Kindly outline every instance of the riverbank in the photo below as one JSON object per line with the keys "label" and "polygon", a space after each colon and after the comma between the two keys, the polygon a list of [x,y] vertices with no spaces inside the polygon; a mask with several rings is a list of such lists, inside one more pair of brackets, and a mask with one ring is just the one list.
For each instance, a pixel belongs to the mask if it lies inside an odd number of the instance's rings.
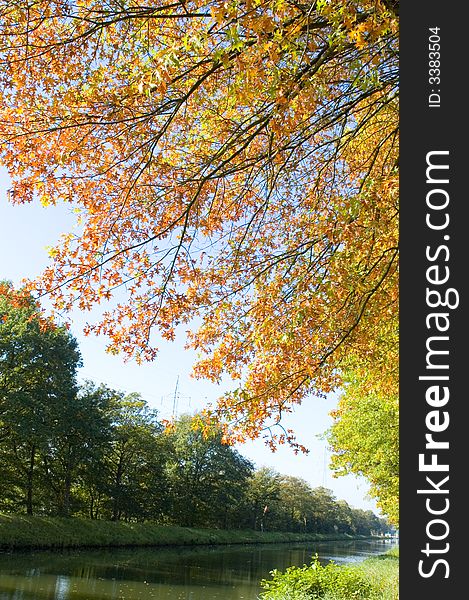
{"label": "riverbank", "polygon": [[302,567],[291,567],[282,572],[274,571],[271,579],[262,581],[263,591],[259,597],[263,600],[311,600],[315,598],[324,598],[328,600],[350,600],[350,598],[360,598],[360,600],[399,600],[399,548],[394,548],[386,553],[368,558],[358,564],[338,565],[331,563],[322,566],[316,559],[311,565]]}
{"label": "riverbank", "polygon": [[151,523],[133,523],[113,522],[78,518],[38,517],[23,515],[1,514],[0,519],[0,548],[8,550],[80,548],[107,547],[146,546],[199,545],[273,543],[336,540],[364,539],[363,535],[355,538],[345,534],[328,535],[324,534],[297,534],[293,533],[202,529],[158,525]]}

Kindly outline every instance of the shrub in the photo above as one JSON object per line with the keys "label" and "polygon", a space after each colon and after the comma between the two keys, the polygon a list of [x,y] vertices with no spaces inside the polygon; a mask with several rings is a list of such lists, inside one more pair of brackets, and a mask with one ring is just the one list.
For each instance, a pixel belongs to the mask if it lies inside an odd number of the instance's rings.
{"label": "shrub", "polygon": [[261,598],[265,600],[307,600],[324,598],[326,594],[332,596],[338,600],[350,600],[357,599],[364,600],[371,597],[372,591],[372,586],[358,570],[351,567],[339,566],[332,562],[324,566],[319,563],[318,557],[316,554],[310,566],[296,567],[290,567],[283,573],[276,570],[272,571],[272,580],[262,580],[261,585],[265,591],[261,593]]}

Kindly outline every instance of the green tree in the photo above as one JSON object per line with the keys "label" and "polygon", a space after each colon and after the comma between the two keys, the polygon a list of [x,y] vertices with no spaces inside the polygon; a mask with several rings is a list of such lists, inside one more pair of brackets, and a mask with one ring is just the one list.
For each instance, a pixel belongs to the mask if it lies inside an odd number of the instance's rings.
{"label": "green tree", "polygon": [[278,522],[282,480],[281,475],[273,469],[266,467],[262,467],[254,472],[249,481],[249,487],[247,492],[247,496],[250,518],[250,527],[256,530],[274,529]]}
{"label": "green tree", "polygon": [[333,533],[338,531],[337,519],[339,511],[336,499],[331,490],[321,486],[313,489],[313,509],[311,517],[313,523],[314,531],[321,533]]}
{"label": "green tree", "polygon": [[104,452],[105,445],[109,443],[111,436],[111,424],[107,410],[106,397],[90,388],[89,383],[81,387],[78,393],[69,397],[57,408],[54,419],[50,426],[47,438],[47,444],[43,451],[42,461],[44,470],[44,476],[53,495],[52,505],[57,513],[68,517],[72,509],[78,508],[79,504],[75,497],[75,506],[72,506],[72,492],[77,492],[80,476],[87,467],[92,471],[100,471],[99,465]]}
{"label": "green tree", "polygon": [[11,478],[12,470],[16,471],[15,486],[21,493],[21,503],[28,514],[32,514],[35,502],[34,496],[37,486],[36,477],[40,467],[39,460],[46,450],[62,407],[72,402],[76,392],[76,371],[82,361],[76,341],[68,331],[43,315],[38,304],[29,293],[23,290],[16,291],[11,284],[3,281],[0,285],[0,434],[3,460],[9,463],[6,476]]}
{"label": "green tree", "polygon": [[[106,483],[109,500],[110,519],[118,521],[122,518],[143,518],[146,514],[146,505],[148,501],[153,504],[164,495],[163,469],[162,464],[163,456],[158,453],[157,437],[162,428],[157,419],[157,412],[150,409],[146,401],[137,393],[125,394],[119,391],[107,390],[110,397],[109,415],[112,429],[111,438],[104,458],[107,475]],[[159,485],[151,487],[152,501],[144,491],[148,489],[149,481],[144,479],[151,473],[151,481],[159,480]],[[100,390],[102,394],[105,388],[101,386]]]}
{"label": "green tree", "polygon": [[337,476],[350,473],[365,476],[370,483],[370,495],[376,498],[378,505],[394,525],[398,523],[399,515],[399,432],[398,424],[399,416],[397,393],[384,396],[367,387],[366,377],[354,375],[350,380],[334,414],[334,422],[328,434],[328,440],[335,453],[332,458],[332,468]]}
{"label": "green tree", "polygon": [[[104,518],[115,520],[145,519],[149,518],[160,520],[164,512],[164,505],[167,497],[163,466],[166,457],[164,440],[161,434],[162,427],[157,420],[157,413],[149,408],[145,400],[137,393],[127,394],[114,390],[103,384],[99,386],[88,380],[80,390],[78,406],[87,412],[86,418],[77,424],[81,438],[80,448],[74,451],[76,469],[75,502],[77,511],[93,519]],[[69,440],[67,436],[65,449],[69,449]],[[59,462],[59,472],[63,467]],[[75,437],[78,432],[73,429]]]}
{"label": "green tree", "polygon": [[352,510],[353,532],[354,533],[362,535],[378,534],[388,532],[390,529],[390,525],[387,519],[380,518],[370,510],[365,510],[353,508]]}
{"label": "green tree", "polygon": [[251,462],[240,455],[234,448],[223,442],[223,435],[218,427],[204,433],[195,427],[191,416],[186,415],[179,418],[168,437],[171,450],[166,464],[171,494],[171,515],[178,524],[189,526],[197,525],[223,527],[236,525],[237,508],[243,500],[248,478],[252,470]]}
{"label": "green tree", "polygon": [[282,508],[285,514],[285,525],[282,527],[289,531],[300,531],[302,532],[311,531],[311,518],[313,511],[313,502],[314,498],[312,488],[305,480],[297,477],[287,476],[283,476],[281,480],[281,487],[279,497]]}

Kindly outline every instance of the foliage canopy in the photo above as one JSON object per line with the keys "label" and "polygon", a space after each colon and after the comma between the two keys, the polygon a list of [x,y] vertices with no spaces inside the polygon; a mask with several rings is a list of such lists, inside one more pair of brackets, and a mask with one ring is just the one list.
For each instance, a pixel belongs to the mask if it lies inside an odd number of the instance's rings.
{"label": "foliage canopy", "polygon": [[[223,415],[231,424],[231,440],[253,438],[310,394],[324,394],[338,386],[343,362],[350,355],[365,356],[370,364],[378,352],[375,333],[378,323],[397,314],[397,159],[398,133],[397,3],[389,0],[193,0],[173,2],[158,0],[0,1],[0,115],[1,158],[12,178],[11,200],[22,203],[38,198],[45,205],[70,202],[77,214],[79,233],[69,233],[50,251],[52,262],[35,286],[40,293],[50,295],[60,311],[76,305],[83,311],[112,298],[116,300],[88,330],[110,337],[109,351],[152,360],[157,353],[155,331],[172,340],[177,326],[196,319],[200,326],[188,333],[188,345],[200,351],[194,374],[218,382],[225,372],[236,382],[234,391],[221,398],[211,416]],[[270,443],[294,441],[291,431],[270,437]]]}

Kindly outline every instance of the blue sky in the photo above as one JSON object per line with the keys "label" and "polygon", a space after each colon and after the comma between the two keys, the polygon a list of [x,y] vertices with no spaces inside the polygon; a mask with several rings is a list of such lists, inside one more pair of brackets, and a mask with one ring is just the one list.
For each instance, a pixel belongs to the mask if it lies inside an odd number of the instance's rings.
{"label": "blue sky", "polygon": [[[159,357],[154,362],[138,366],[134,361],[125,363],[121,357],[105,353],[106,338],[84,337],[81,330],[84,325],[96,313],[84,314],[77,311],[70,315],[72,319],[71,331],[78,340],[84,364],[80,372],[81,379],[91,379],[98,383],[104,383],[116,389],[128,392],[138,392],[164,417],[169,417],[175,409],[177,414],[198,410],[208,402],[213,401],[227,389],[223,384],[219,386],[206,381],[199,381],[190,377],[191,367],[195,355],[184,349],[184,338],[177,336],[175,343],[161,342]],[[331,489],[337,498],[346,500],[353,507],[373,510],[378,513],[375,503],[367,497],[368,487],[364,479],[349,476],[334,479],[327,467],[329,456],[327,445],[320,437],[332,423],[329,413],[336,405],[336,398],[332,395],[325,399],[311,398],[286,419],[284,425],[294,429],[300,442],[311,448],[308,456],[295,455],[290,449],[283,447],[273,454],[260,440],[238,446],[239,451],[253,461],[257,467],[266,466],[272,467],[281,473],[302,477],[314,487],[322,485]],[[16,284],[24,277],[33,277],[39,274],[48,262],[47,246],[53,245],[61,233],[69,231],[74,227],[74,217],[69,206],[43,207],[39,204],[13,206],[8,203],[6,192],[8,181],[6,171],[0,168],[0,279],[10,279]]]}

